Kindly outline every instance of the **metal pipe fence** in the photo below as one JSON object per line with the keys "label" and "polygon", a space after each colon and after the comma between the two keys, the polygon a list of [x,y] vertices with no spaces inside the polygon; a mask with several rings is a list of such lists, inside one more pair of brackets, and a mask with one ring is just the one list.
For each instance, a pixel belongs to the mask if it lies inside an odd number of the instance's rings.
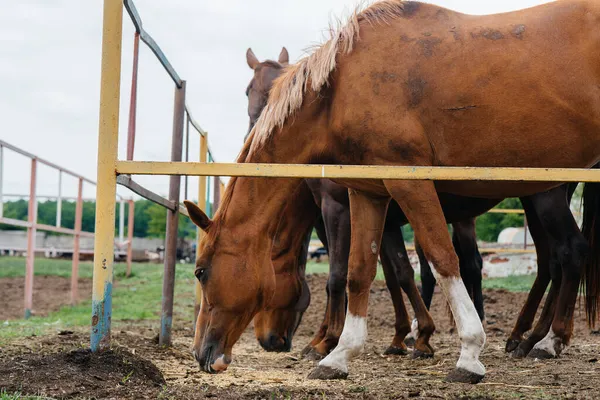
{"label": "metal pipe fence", "polygon": [[[83,187],[84,183],[95,185],[95,182],[79,174],[75,173],[6,142],[0,139],[0,223],[8,225],[27,229],[27,241],[25,279],[24,316],[27,320],[32,314],[33,306],[33,291],[34,269],[36,246],[36,234],[38,230],[62,234],[73,235],[72,271],[71,280],[71,294],[70,299],[72,306],[78,302],[78,276],[80,252],[80,237],[94,237],[94,232],[82,231],[83,201]],[[30,159],[30,166],[29,195],[3,194],[4,178],[3,172],[5,160],[4,153],[5,148]],[[45,165],[59,171],[58,188],[58,196],[41,195],[37,195],[37,172],[40,164]],[[4,217],[4,197],[28,197],[27,221]],[[55,199],[57,203],[55,226],[39,223],[37,214],[38,202],[39,198]],[[74,225],[73,229],[62,226],[62,199],[74,199],[76,203]],[[67,197],[62,194],[62,181],[63,173],[77,179],[78,183],[77,197]],[[116,244],[120,247],[127,245],[129,254],[132,245],[132,241],[126,242],[122,241]],[[115,198],[123,204],[124,199],[118,194]],[[121,233],[124,226],[122,217],[119,223]],[[127,256],[127,264],[131,265],[131,257]],[[128,228],[132,231],[133,223]]]}
{"label": "metal pipe fence", "polygon": [[[276,177],[291,178],[457,180],[570,182],[600,182],[600,170],[588,170],[584,169],[433,167],[330,165],[305,165],[208,163],[208,157],[214,160],[213,154],[208,144],[208,135],[192,117],[189,106],[185,106],[185,124],[194,128],[200,135],[200,162],[189,162],[189,154],[186,148],[186,162],[181,162],[181,152],[169,162],[155,162],[133,161],[133,150],[135,135],[135,105],[134,98],[137,86],[137,58],[138,46],[134,46],[134,67],[131,104],[127,160],[119,160],[117,154],[121,67],[122,18],[124,5],[136,29],[136,34],[152,51],[170,76],[178,91],[186,86],[158,45],[144,29],[138,12],[131,0],[104,0],[102,63],[98,157],[98,182],[96,222],[96,229],[100,234],[95,237],[95,249],[91,346],[93,351],[109,347],[110,341],[110,330],[113,270],[111,241],[113,233],[105,221],[114,218],[115,206],[114,192],[117,183],[127,186],[141,195],[165,207],[175,214],[182,208],[174,191],[168,200],[153,193],[132,181],[130,175],[199,176],[198,205],[206,211],[207,181],[204,177],[213,176]],[[167,307],[163,307],[161,319],[161,343],[170,344],[170,321]],[[172,149],[181,149],[182,134],[177,133],[177,137],[173,136]],[[201,299],[200,285],[196,281],[196,312],[199,307]],[[165,297],[172,294],[169,288],[163,290],[163,304],[170,303]],[[220,191],[225,188],[221,181],[218,186]],[[198,230],[198,242],[204,233]],[[174,118],[178,118],[177,110]]]}

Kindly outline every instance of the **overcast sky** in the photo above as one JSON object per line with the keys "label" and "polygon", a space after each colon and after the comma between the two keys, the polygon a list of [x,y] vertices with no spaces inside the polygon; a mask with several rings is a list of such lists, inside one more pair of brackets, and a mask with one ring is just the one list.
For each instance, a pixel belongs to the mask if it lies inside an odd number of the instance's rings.
{"label": "overcast sky", "polygon": [[[0,18],[0,138],[8,142],[95,180],[96,172],[101,44],[102,0],[17,0],[3,3]],[[287,46],[292,63],[305,54],[303,50],[320,41],[331,17],[344,15],[355,6],[358,0],[169,0],[136,0],[136,4],[146,29],[159,44],[181,77],[187,81],[187,101],[195,118],[209,134],[209,142],[218,161],[233,161],[239,150],[248,125],[245,90],[252,74],[245,61],[245,50],[251,46],[259,60],[275,59],[283,46]],[[174,85],[148,48],[142,44],[140,55],[137,132],[135,160],[169,160]],[[124,10],[124,25],[119,156],[125,159],[125,153],[132,57],[133,26]],[[486,14],[513,10],[547,2],[538,0],[436,0],[431,2],[469,14]],[[5,150],[4,193],[28,193],[29,161]],[[46,168],[40,168],[38,179],[38,194],[57,194],[58,174]],[[168,177],[137,177],[137,181],[162,194],[168,193]],[[75,180],[64,178],[63,193],[75,196]],[[195,135],[191,142],[190,158],[197,161],[199,141]],[[96,191],[89,184],[84,195],[93,197]],[[118,192],[128,196],[128,191],[122,188]],[[192,188],[197,181],[190,177]]]}

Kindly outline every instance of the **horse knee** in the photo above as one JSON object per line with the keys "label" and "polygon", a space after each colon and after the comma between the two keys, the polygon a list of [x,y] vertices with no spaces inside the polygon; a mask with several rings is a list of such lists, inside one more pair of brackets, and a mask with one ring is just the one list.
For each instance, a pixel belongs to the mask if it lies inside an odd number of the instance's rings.
{"label": "horse knee", "polygon": [[337,272],[331,272],[327,284],[327,291],[330,296],[334,296],[342,294],[345,292],[347,280],[347,275]]}
{"label": "horse knee", "polygon": [[590,250],[589,246],[586,240],[577,236],[567,245],[559,246],[557,249],[557,260],[562,266],[562,274],[563,278],[572,279],[580,279],[583,269],[584,262]]}

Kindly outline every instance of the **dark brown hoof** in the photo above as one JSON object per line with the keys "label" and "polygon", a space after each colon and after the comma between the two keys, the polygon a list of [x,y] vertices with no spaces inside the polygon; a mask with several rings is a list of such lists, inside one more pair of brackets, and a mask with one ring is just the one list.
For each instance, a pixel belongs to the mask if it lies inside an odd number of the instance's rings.
{"label": "dark brown hoof", "polygon": [[308,345],[300,352],[301,357],[303,357],[311,351],[315,349],[312,346]]}
{"label": "dark brown hoof", "polygon": [[414,349],[412,354],[412,358],[415,359],[424,359],[433,358],[434,355],[433,352],[426,352],[418,349]]}
{"label": "dark brown hoof", "polygon": [[414,347],[416,342],[415,338],[412,337],[408,337],[404,339],[404,344],[409,347]]}
{"label": "dark brown hoof", "polygon": [[404,356],[408,354],[408,352],[406,348],[402,348],[393,346],[389,346],[384,353],[384,355]]}
{"label": "dark brown hoof", "polygon": [[528,352],[529,354],[529,349],[526,348],[529,346],[524,346],[524,342],[523,342],[511,353],[511,357],[517,359],[521,359],[527,357]]}
{"label": "dark brown hoof", "polygon": [[330,367],[324,366],[318,366],[309,374],[308,379],[328,380],[343,379],[347,379],[348,373]]}
{"label": "dark brown hoof", "polygon": [[533,348],[529,353],[527,356],[529,358],[545,360],[548,359],[552,359],[557,358],[557,356],[552,354],[548,351],[543,349],[535,348]]}
{"label": "dark brown hoof", "polygon": [[511,353],[516,350],[519,345],[521,342],[520,340],[512,339],[508,339],[506,343],[505,350],[505,352],[510,353]]}
{"label": "dark brown hoof", "polygon": [[303,359],[310,361],[319,361],[323,359],[325,357],[319,353],[313,348],[311,348],[310,351],[309,351],[303,355]]}
{"label": "dark brown hoof", "polygon": [[484,377],[484,375],[480,375],[466,370],[461,368],[457,368],[450,372],[446,378],[446,382],[457,383],[466,383],[475,384],[480,382]]}

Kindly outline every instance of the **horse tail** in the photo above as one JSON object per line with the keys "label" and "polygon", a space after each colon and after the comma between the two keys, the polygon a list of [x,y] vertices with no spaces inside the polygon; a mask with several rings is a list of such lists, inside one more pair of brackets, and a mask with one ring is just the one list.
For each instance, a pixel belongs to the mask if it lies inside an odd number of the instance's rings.
{"label": "horse tail", "polygon": [[[600,300],[600,183],[585,183],[583,194],[583,217],[582,232],[590,247],[589,252],[585,260],[583,276],[581,285],[584,294],[587,319],[589,327],[594,327],[598,316],[598,304]],[[596,169],[600,168],[600,163],[591,167]]]}

